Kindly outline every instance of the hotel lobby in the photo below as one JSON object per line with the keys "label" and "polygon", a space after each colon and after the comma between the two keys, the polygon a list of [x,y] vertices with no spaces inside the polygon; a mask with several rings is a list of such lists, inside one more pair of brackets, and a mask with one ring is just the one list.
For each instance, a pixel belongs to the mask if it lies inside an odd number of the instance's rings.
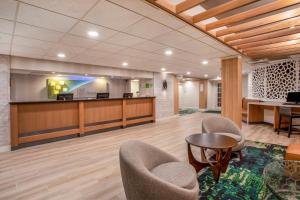
{"label": "hotel lobby", "polygon": [[242,200],[251,199],[255,200],[300,199],[300,0],[48,0],[0,0],[0,200],[185,200]]}

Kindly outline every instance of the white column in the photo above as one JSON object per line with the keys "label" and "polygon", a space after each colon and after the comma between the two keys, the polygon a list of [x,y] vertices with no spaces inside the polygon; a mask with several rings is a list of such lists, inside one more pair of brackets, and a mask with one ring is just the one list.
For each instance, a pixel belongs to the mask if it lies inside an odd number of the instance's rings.
{"label": "white column", "polygon": [[9,114],[10,116],[9,108],[10,94],[10,57],[6,55],[1,55],[0,53],[0,152],[9,151],[10,149],[10,119]]}

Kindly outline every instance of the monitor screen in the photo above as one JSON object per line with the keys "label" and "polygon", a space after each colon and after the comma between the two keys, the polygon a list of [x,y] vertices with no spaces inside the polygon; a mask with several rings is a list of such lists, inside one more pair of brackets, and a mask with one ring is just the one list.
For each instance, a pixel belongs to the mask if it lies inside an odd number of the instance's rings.
{"label": "monitor screen", "polygon": [[63,101],[69,100],[73,100],[73,93],[64,93],[60,94],[57,94],[57,100],[65,100]]}
{"label": "monitor screen", "polygon": [[286,101],[289,102],[297,102],[295,103],[300,102],[300,92],[288,92]]}

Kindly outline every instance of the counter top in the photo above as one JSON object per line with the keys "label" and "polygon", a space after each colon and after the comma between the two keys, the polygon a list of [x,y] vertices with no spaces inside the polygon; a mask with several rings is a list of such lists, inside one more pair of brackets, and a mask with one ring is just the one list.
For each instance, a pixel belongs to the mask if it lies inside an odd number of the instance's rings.
{"label": "counter top", "polygon": [[254,105],[269,106],[273,106],[278,107],[276,106],[285,107],[300,107],[300,104],[285,104],[281,102],[248,102],[248,104]]}
{"label": "counter top", "polygon": [[32,101],[13,101],[9,103],[12,104],[23,104],[40,103],[44,103],[61,102],[69,102],[86,101],[101,101],[114,100],[133,99],[140,99],[151,98],[155,98],[154,96],[150,96],[148,97],[141,97],[125,98],[121,97],[117,98],[106,98],[102,99],[90,98],[76,98],[72,100],[65,100],[67,101],[61,100],[54,100],[52,99],[48,100]]}

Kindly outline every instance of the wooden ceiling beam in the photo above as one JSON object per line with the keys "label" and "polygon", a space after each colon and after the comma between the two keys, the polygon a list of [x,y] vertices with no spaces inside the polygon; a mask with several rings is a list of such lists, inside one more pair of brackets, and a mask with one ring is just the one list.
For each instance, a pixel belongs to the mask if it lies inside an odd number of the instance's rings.
{"label": "wooden ceiling beam", "polygon": [[262,48],[254,50],[249,50],[243,52],[248,55],[251,54],[258,54],[266,52],[271,52],[285,50],[289,49],[298,48],[300,47],[300,42],[298,42],[300,41],[296,42],[292,44],[292,43],[281,46],[277,46],[265,48]]}
{"label": "wooden ceiling beam", "polygon": [[298,34],[294,34],[280,37],[269,39],[253,42],[251,43],[243,44],[235,46],[237,49],[242,49],[244,50],[249,48],[258,47],[260,46],[274,44],[288,41],[293,40],[295,40],[300,39],[300,33],[296,33]]}
{"label": "wooden ceiling beam", "polygon": [[149,0],[151,3],[156,4],[157,4],[174,13],[176,12],[176,5],[172,3],[168,0]]}
{"label": "wooden ceiling beam", "polygon": [[243,49],[243,52],[249,53],[250,52],[256,51],[269,49],[272,48],[288,46],[296,44],[300,44],[300,39],[294,39],[296,40],[291,40],[283,42],[276,43],[272,44],[268,44],[254,47],[248,48]]}
{"label": "wooden ceiling beam", "polygon": [[286,52],[292,52],[300,50],[300,45],[298,44],[299,45],[295,45],[288,47],[282,47],[270,49],[254,52],[252,52],[245,55],[247,55],[251,57],[252,56],[260,55],[265,54],[274,54],[274,53],[276,54]]}
{"label": "wooden ceiling beam", "polygon": [[224,38],[224,41],[227,42],[240,39],[246,38],[254,36],[272,32],[293,27],[300,25],[300,17],[294,17],[296,18],[292,18],[278,22],[268,25],[260,27],[243,32],[228,36]]}
{"label": "wooden ceiling beam", "polygon": [[283,8],[300,3],[300,0],[276,0],[276,1],[247,11],[237,14],[232,16],[226,17],[215,22],[213,22],[209,24],[207,24],[205,30],[207,31],[218,28],[224,26],[232,24],[236,22],[239,22],[246,19],[263,14],[267,13]]}
{"label": "wooden ceiling beam", "polygon": [[232,0],[228,2],[212,8],[208,10],[193,16],[193,23],[197,23],[199,22],[210,18],[229,11],[243,6],[257,1],[259,0]]}
{"label": "wooden ceiling beam", "polygon": [[176,5],[175,9],[175,13],[178,14],[190,9],[204,2],[206,0],[186,0]]}
{"label": "wooden ceiling beam", "polygon": [[253,28],[258,27],[276,22],[291,18],[295,17],[300,16],[300,8],[296,8],[296,9],[291,10],[277,14],[259,19],[258,20],[254,20],[249,22],[240,24],[235,26],[230,27],[226,29],[220,30],[216,32],[216,36],[218,37],[226,35],[243,31]]}
{"label": "wooden ceiling beam", "polygon": [[264,34],[251,37],[234,41],[227,42],[227,44],[232,45],[230,46],[235,46],[248,43],[270,39],[285,36],[300,33],[300,27],[296,27],[292,29],[285,29]]}
{"label": "wooden ceiling beam", "polygon": [[268,57],[269,58],[282,56],[286,56],[291,55],[300,54],[300,48],[294,48],[292,49],[279,51],[264,53],[259,54],[255,55],[247,55],[250,57],[254,59],[264,58]]}

